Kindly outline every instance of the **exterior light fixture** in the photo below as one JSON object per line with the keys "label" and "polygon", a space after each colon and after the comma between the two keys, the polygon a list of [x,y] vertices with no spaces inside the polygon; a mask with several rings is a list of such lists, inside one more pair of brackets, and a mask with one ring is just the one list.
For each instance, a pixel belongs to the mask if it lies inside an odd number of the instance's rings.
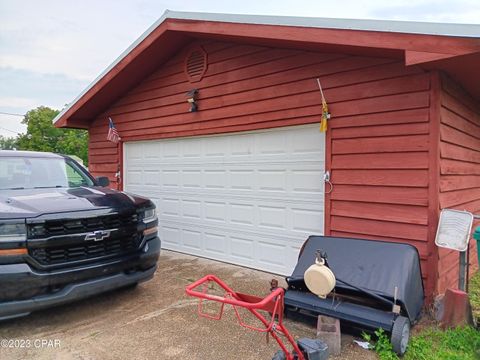
{"label": "exterior light fixture", "polygon": [[189,112],[194,112],[198,111],[198,106],[196,102],[197,101],[198,93],[198,89],[193,89],[186,93],[187,98],[187,102],[191,105],[190,106]]}

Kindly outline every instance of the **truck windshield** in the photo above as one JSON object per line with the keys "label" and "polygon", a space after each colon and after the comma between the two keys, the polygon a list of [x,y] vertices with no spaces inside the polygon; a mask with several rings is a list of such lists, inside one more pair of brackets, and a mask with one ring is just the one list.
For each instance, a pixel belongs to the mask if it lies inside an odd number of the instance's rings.
{"label": "truck windshield", "polygon": [[94,186],[93,181],[73,162],[63,158],[50,158],[2,157],[0,160],[0,190],[32,189],[39,188],[68,188],[84,186]]}

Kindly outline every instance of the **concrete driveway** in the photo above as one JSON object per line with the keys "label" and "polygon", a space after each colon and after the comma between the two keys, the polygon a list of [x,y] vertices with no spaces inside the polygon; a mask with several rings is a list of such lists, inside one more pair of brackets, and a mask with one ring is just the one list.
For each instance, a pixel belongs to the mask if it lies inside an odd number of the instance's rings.
{"label": "concrete driveway", "polygon": [[[123,289],[71,304],[35,313],[27,317],[0,323],[0,340],[10,340],[9,345],[15,347],[0,347],[0,359],[129,359],[240,359],[244,360],[271,359],[278,348],[273,338],[267,345],[265,335],[245,329],[236,324],[232,311],[228,310],[220,322],[197,317],[196,300],[185,296],[184,289],[186,285],[209,273],[215,274],[238,291],[263,296],[269,292],[269,280],[276,277],[283,286],[283,278],[262,272],[164,250],[159,263],[159,268],[153,280],[132,289]],[[352,344],[351,337],[344,337],[342,355],[337,359],[376,359],[375,355]],[[308,325],[287,320],[287,328],[297,337],[315,337],[315,329]]]}

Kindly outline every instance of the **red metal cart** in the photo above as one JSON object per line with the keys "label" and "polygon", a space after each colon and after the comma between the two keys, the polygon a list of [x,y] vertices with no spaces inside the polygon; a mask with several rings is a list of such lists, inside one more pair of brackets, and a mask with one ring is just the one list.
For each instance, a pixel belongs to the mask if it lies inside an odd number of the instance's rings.
{"label": "red metal cart", "polygon": [[[186,294],[199,298],[198,313],[201,316],[219,321],[222,318],[225,304],[231,305],[235,312],[236,317],[240,325],[249,329],[269,334],[275,339],[288,360],[305,360],[305,358],[296,342],[283,324],[283,314],[284,292],[284,288],[276,288],[267,296],[263,298],[237,292],[234,291],[221,280],[213,275],[207,275],[186,287]],[[262,322],[263,328],[256,327],[246,324],[242,319],[238,310],[241,307],[246,309]],[[218,314],[214,315],[204,312],[203,305],[204,300],[214,301],[221,303],[220,309]],[[212,282],[216,284],[225,291],[223,296],[214,295],[208,293],[209,288],[211,289]],[[281,337],[282,335],[287,339],[293,349],[289,350]],[[269,321],[260,311],[271,313],[271,318]]]}

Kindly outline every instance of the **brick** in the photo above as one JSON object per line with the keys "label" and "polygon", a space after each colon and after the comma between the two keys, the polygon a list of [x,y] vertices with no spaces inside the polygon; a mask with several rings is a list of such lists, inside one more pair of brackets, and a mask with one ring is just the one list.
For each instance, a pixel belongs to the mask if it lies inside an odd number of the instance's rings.
{"label": "brick", "polygon": [[319,315],[317,323],[317,337],[327,344],[329,351],[329,355],[340,355],[341,351],[341,341],[340,320],[330,317]]}

